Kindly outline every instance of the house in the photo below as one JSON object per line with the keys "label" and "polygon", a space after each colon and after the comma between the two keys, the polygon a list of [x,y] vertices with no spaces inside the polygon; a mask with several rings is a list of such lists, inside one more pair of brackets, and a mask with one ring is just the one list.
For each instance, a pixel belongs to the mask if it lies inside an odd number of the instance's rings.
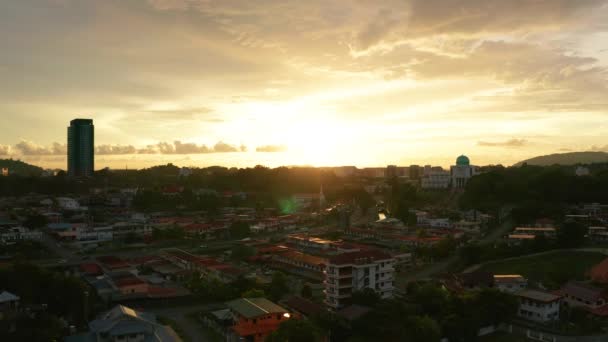
{"label": "house", "polygon": [[528,289],[515,293],[519,300],[519,307],[518,316],[530,320],[542,323],[559,320],[561,296],[542,291]]}
{"label": "house", "polygon": [[101,342],[138,342],[142,341],[161,342],[178,342],[182,341],[172,328],[158,323],[155,315],[150,313],[136,311],[126,306],[118,305],[111,310],[104,313],[88,324],[89,328],[89,332],[81,334],[69,336],[63,341],[68,342],[86,342],[90,341]]}
{"label": "house", "polygon": [[590,309],[596,309],[605,305],[608,304],[608,299],[604,290],[594,286],[580,282],[570,281],[561,288],[560,293],[562,294],[564,302],[569,306],[578,307],[584,307]]}
{"label": "house", "polygon": [[594,226],[588,228],[588,239],[594,242],[603,242],[608,241],[608,227],[600,227]]}
{"label": "house", "polygon": [[590,276],[593,281],[599,283],[604,284],[608,284],[608,257],[601,262],[593,267],[590,272]]}
{"label": "house", "polygon": [[341,254],[330,257],[326,268],[324,286],[325,284],[325,301],[328,306],[337,309],[349,305],[353,292],[360,291],[368,288],[373,290],[379,294],[381,298],[392,298],[394,290],[394,269],[395,259],[390,255],[384,252],[376,250],[361,251]]}
{"label": "house", "polygon": [[7,315],[18,310],[19,307],[20,297],[17,296],[7,291],[0,292],[0,321]]}
{"label": "house", "polygon": [[307,276],[315,279],[322,280],[323,276],[323,272],[327,263],[326,259],[296,251],[292,250],[273,256],[274,265],[290,272],[298,274],[302,276]]}
{"label": "house", "polygon": [[514,233],[516,235],[526,235],[543,236],[547,238],[555,238],[556,236],[556,229],[552,227],[516,227]]}
{"label": "house", "polygon": [[227,341],[245,341],[259,342],[264,341],[268,335],[277,330],[280,324],[291,318],[291,314],[287,310],[265,298],[241,298],[226,303],[233,317],[232,333],[228,336]]}
{"label": "house", "polygon": [[308,317],[312,316],[317,315],[325,311],[325,308],[321,305],[299,296],[293,296],[281,303],[285,306],[290,309],[292,313],[298,316],[303,317]]}
{"label": "house", "polygon": [[79,210],[81,209],[80,205],[77,200],[71,198],[65,197],[57,197],[56,200],[57,204],[61,209],[66,210],[70,210],[74,211]]}
{"label": "house", "polygon": [[523,276],[519,275],[496,275],[496,273],[493,277],[494,283],[495,288],[502,292],[513,293],[526,289],[528,285],[528,281]]}

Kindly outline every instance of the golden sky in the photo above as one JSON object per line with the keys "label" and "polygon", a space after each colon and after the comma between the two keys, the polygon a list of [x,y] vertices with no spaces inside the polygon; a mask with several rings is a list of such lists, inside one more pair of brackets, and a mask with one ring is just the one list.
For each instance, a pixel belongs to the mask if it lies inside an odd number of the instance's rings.
{"label": "golden sky", "polygon": [[129,0],[13,0],[0,2],[0,158],[14,157],[48,167],[65,167],[66,126],[75,117],[94,118],[97,150],[96,167],[133,168],[169,162],[192,166],[315,165],[345,165],[372,166],[422,164],[450,165],[459,154],[467,154],[474,164],[509,164],[537,155],[567,151],[608,150],[608,0]]}

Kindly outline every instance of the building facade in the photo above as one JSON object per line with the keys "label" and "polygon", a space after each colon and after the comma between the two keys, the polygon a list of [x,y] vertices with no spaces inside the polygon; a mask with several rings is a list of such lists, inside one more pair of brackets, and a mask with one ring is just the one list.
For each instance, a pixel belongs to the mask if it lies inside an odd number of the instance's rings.
{"label": "building facade", "polygon": [[70,122],[70,126],[68,128],[68,175],[74,177],[90,177],[93,175],[94,167],[94,129],[93,120],[89,119],[75,119]]}
{"label": "building facade", "polygon": [[530,320],[543,323],[546,322],[555,321],[559,319],[561,297],[547,292],[532,290],[523,290],[516,294],[519,300],[519,307],[518,316]]}
{"label": "building facade", "polygon": [[359,291],[366,289],[371,289],[378,293],[382,298],[392,298],[394,290],[394,269],[395,259],[388,254],[378,251],[360,251],[356,252],[346,253],[330,257],[327,265],[324,284],[325,288],[325,301],[327,305],[335,309],[341,308],[350,304],[353,293]]}
{"label": "building facade", "polygon": [[454,188],[461,189],[465,187],[471,177],[472,178],[476,173],[476,169],[475,166],[470,165],[470,161],[468,157],[461,155],[456,159],[456,165],[451,166],[451,172],[452,187]]}

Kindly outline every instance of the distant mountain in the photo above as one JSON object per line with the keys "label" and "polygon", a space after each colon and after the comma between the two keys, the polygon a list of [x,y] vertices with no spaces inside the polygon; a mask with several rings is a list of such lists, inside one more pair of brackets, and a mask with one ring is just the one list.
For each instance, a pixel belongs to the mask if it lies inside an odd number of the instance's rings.
{"label": "distant mountain", "polygon": [[42,175],[43,169],[37,166],[31,165],[26,163],[19,160],[7,159],[0,159],[0,169],[4,168],[8,168],[9,172],[9,175],[35,176]]}
{"label": "distant mountain", "polygon": [[558,164],[563,165],[590,164],[597,163],[608,163],[608,153],[604,152],[573,152],[569,153],[553,154],[550,155],[540,156],[525,160],[514,165],[515,166],[520,166],[525,163],[529,165],[546,166]]}

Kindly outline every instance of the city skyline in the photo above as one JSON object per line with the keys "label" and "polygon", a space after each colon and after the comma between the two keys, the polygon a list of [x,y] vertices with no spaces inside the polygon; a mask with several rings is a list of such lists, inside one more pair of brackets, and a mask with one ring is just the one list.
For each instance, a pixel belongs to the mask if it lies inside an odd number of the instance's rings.
{"label": "city skyline", "polygon": [[465,153],[476,165],[497,164],[509,165],[539,155],[572,151],[607,151],[608,94],[608,2],[604,0],[513,1],[452,1],[449,7],[439,0],[381,1],[371,3],[354,0],[291,2],[269,0],[254,4],[248,1],[182,0],[116,1],[27,0],[0,3],[0,73],[0,110],[4,129],[0,141],[0,158],[16,158],[48,168],[66,168],[65,123],[78,116],[94,119],[96,128],[96,168],[139,168],[168,163],[202,167],[216,165],[232,167],[298,165],[327,166],[353,165],[361,167],[420,164],[451,166],[457,156]]}

